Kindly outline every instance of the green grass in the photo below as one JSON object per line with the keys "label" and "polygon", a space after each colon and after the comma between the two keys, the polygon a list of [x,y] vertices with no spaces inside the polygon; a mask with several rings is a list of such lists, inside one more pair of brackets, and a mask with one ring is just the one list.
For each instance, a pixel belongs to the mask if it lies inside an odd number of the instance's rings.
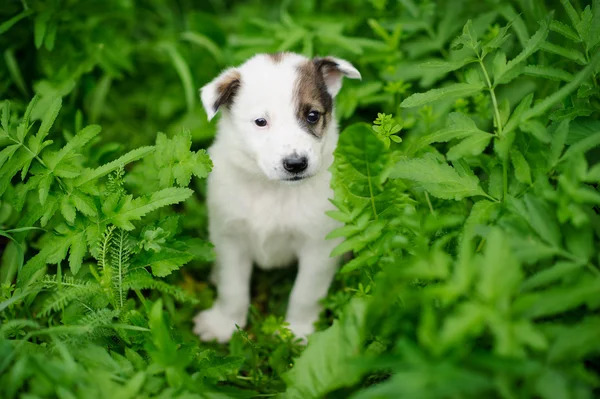
{"label": "green grass", "polygon": [[[0,12],[0,398],[211,398],[279,396],[285,398],[591,398],[600,395],[600,258],[599,243],[600,123],[600,1],[401,1],[206,2],[144,0],[72,1],[8,1]],[[208,123],[196,91],[226,66],[238,64],[257,52],[285,51],[346,58],[361,71],[363,81],[346,80],[337,100],[337,115],[342,132],[332,169],[335,211],[328,214],[345,225],[328,236],[346,238],[334,253],[354,252],[335,278],[317,328],[306,349],[284,328],[283,315],[296,270],[256,271],[252,281],[252,305],[248,329],[236,333],[228,345],[201,343],[192,333],[192,316],[211,305],[215,293],[207,278],[215,256],[206,234],[205,180],[213,165],[205,151],[215,134],[214,122]]]}

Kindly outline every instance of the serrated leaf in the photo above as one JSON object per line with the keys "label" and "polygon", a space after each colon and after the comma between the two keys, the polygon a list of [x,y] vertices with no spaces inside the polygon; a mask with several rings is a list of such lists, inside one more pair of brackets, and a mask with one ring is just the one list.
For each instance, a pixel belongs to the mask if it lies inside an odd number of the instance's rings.
{"label": "serrated leaf", "polygon": [[439,198],[459,200],[471,196],[485,195],[479,184],[479,180],[473,175],[461,175],[453,168],[449,164],[439,162],[429,154],[426,154],[424,158],[404,159],[399,161],[393,169],[390,175],[391,178],[400,178],[414,181],[421,186],[431,194]]}
{"label": "serrated leaf", "polygon": [[447,73],[461,68],[464,66],[477,61],[477,59],[473,57],[467,57],[462,59],[454,61],[447,61],[443,60],[429,61],[421,64],[420,67],[424,69],[434,70],[440,73]]}
{"label": "serrated leaf", "polygon": [[91,217],[95,217],[98,215],[97,211],[96,206],[93,199],[87,195],[83,193],[78,190],[73,190],[71,197],[72,201],[76,209],[86,216]]}
{"label": "serrated leaf", "polygon": [[53,100],[43,116],[41,124],[35,137],[35,142],[39,147],[49,132],[50,129],[54,123],[62,106],[62,99],[63,98],[59,97]]}
{"label": "serrated leaf", "polygon": [[542,77],[550,80],[559,81],[564,81],[568,82],[573,79],[573,75],[566,71],[556,68],[547,66],[539,65],[527,65],[524,69],[524,74],[537,77]]}
{"label": "serrated leaf", "polygon": [[92,180],[102,177],[119,168],[129,163],[139,159],[151,153],[156,149],[152,146],[148,146],[146,147],[141,147],[131,151],[117,159],[101,166],[95,169],[87,169],[75,180],[74,184],[78,186],[82,185]]}
{"label": "serrated leaf", "polygon": [[185,188],[173,188],[164,189],[154,193],[149,196],[139,197],[134,200],[131,195],[124,197],[124,202],[120,208],[111,217],[112,222],[117,226],[125,230],[132,230],[135,226],[130,222],[139,220],[148,213],[161,207],[178,203],[184,201],[193,194],[192,190]]}
{"label": "serrated leaf", "polygon": [[539,116],[545,112],[556,103],[560,101],[565,97],[576,90],[580,85],[584,81],[592,74],[596,67],[600,62],[600,51],[594,55],[592,59],[584,69],[575,76],[572,80],[557,91],[550,95],[523,114],[521,119],[524,120]]}
{"label": "serrated leaf", "polygon": [[541,50],[567,58],[581,65],[585,65],[586,61],[584,56],[581,52],[576,49],[572,48],[567,48],[547,42],[543,42],[540,47]]}
{"label": "serrated leaf", "polygon": [[577,12],[570,2],[570,0],[560,0],[562,5],[566,12],[566,13],[571,21],[573,27],[576,27],[580,22],[580,18]]}
{"label": "serrated leaf", "polygon": [[529,165],[527,161],[520,151],[516,149],[511,149],[511,159],[513,166],[515,170],[515,175],[518,181],[525,184],[531,185],[532,182],[531,177],[531,171]]}
{"label": "serrated leaf", "polygon": [[70,224],[73,224],[75,220],[76,215],[76,211],[75,208],[70,199],[70,198],[71,197],[66,195],[62,197],[60,209],[63,216]]}
{"label": "serrated leaf", "polygon": [[92,139],[100,133],[101,127],[97,125],[90,125],[83,129],[65,145],[62,149],[55,153],[49,154],[44,156],[43,159],[53,172],[57,165],[70,153],[80,149]]}
{"label": "serrated leaf", "polygon": [[457,160],[464,157],[469,156],[475,156],[479,155],[486,149],[490,142],[493,135],[485,133],[487,134],[477,134],[463,140],[459,143],[450,148],[446,155],[447,159],[451,161]]}
{"label": "serrated leaf", "polygon": [[191,253],[173,248],[162,246],[160,252],[145,251],[139,256],[134,259],[133,265],[148,266],[152,267],[152,275],[159,277],[163,277],[170,274],[193,259],[193,255]]}
{"label": "serrated leaf", "polygon": [[484,84],[455,83],[439,89],[433,89],[424,93],[417,93],[410,96],[403,101],[400,105],[401,107],[406,108],[421,106],[444,99],[447,99],[457,97],[464,97],[478,93],[484,89]]}
{"label": "serrated leaf", "polygon": [[39,184],[38,193],[40,204],[41,206],[45,205],[51,185],[54,181],[54,177],[50,174],[48,172],[42,179]]}
{"label": "serrated leaf", "polygon": [[488,133],[478,129],[474,121],[469,117],[463,114],[455,112],[450,114],[448,118],[448,126],[440,130],[429,135],[427,135],[415,141],[407,152],[411,154],[415,153],[427,145],[438,142],[445,142],[456,139],[469,137],[473,135],[484,136],[488,136]]}
{"label": "serrated leaf", "polygon": [[548,132],[546,128],[540,121],[536,120],[529,120],[529,121],[522,122],[520,126],[522,131],[529,133],[538,140],[543,143],[546,144],[550,143],[552,139],[551,135]]}
{"label": "serrated leaf", "polygon": [[562,162],[574,156],[586,153],[588,151],[599,146],[600,146],[600,132],[596,132],[585,138],[570,146],[564,154],[560,159],[559,162]]}
{"label": "serrated leaf", "polygon": [[83,259],[87,252],[87,247],[85,237],[85,233],[81,232],[73,238],[72,243],[70,249],[69,259],[69,263],[70,269],[73,275],[77,274],[81,267]]}
{"label": "serrated leaf", "polygon": [[14,144],[4,148],[0,153],[0,170],[6,161],[9,160],[20,147],[20,145],[18,144]]}
{"label": "serrated leaf", "polygon": [[547,21],[540,21],[541,28],[527,41],[527,43],[521,52],[514,58],[507,62],[506,66],[501,71],[498,75],[494,76],[495,83],[499,83],[502,79],[502,77],[508,74],[521,63],[538,50],[547,37],[549,29]]}
{"label": "serrated leaf", "polygon": [[576,31],[569,26],[561,22],[556,20],[552,20],[550,24],[550,29],[555,32],[560,34],[566,38],[571,40],[577,43],[582,41]]}

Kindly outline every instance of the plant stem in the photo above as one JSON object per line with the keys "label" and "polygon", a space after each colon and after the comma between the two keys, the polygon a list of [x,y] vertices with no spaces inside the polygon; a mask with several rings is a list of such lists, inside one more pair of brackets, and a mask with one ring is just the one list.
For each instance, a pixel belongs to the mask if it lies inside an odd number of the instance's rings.
{"label": "plant stem", "polygon": [[484,64],[483,59],[478,56],[478,60],[482,70],[487,83],[487,87],[490,93],[493,105],[494,113],[494,118],[496,122],[496,126],[497,130],[496,134],[499,138],[502,131],[502,123],[497,100],[495,93],[494,87],[492,84]]}
{"label": "plant stem", "polygon": [[69,192],[68,191],[66,187],[62,181],[58,176],[54,175],[53,171],[47,166],[43,160],[26,145],[22,142],[13,138],[10,136],[8,136],[9,139],[15,143],[26,149],[42,166],[52,173],[53,176],[57,181],[61,187],[65,192]]}

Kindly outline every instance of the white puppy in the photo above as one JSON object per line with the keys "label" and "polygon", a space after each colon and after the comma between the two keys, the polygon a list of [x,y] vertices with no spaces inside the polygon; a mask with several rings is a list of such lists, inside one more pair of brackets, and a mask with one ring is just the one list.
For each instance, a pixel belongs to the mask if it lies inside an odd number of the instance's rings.
{"label": "white puppy", "polygon": [[299,269],[289,302],[286,319],[295,335],[304,338],[312,332],[320,311],[319,300],[325,296],[337,268],[339,259],[330,257],[330,252],[341,241],[324,239],[338,224],[324,213],[333,208],[328,199],[333,196],[328,169],[332,163],[338,136],[334,113],[333,99],[341,88],[343,76],[360,79],[360,73],[347,61],[331,57],[309,59],[293,53],[258,54],[237,68],[228,69],[201,89],[201,100],[210,120],[219,110],[222,114],[214,144],[208,149],[215,166],[208,179],[209,234],[217,255],[213,278],[217,286],[218,297],[213,307],[196,315],[194,332],[203,340],[228,341],[237,326],[245,327],[250,300],[250,280],[253,263],[265,269],[287,266],[297,260]]}

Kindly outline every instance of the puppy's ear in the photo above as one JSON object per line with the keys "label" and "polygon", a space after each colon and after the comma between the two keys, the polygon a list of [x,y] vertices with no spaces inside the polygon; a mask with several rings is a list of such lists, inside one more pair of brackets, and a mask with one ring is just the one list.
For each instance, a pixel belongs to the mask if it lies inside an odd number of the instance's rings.
{"label": "puppy's ear", "polygon": [[209,121],[213,118],[221,106],[231,104],[241,84],[241,75],[238,70],[234,68],[230,68],[221,73],[221,74],[208,84],[201,88],[200,93],[201,100],[206,112]]}
{"label": "puppy's ear", "polygon": [[345,60],[330,56],[325,57],[317,57],[313,59],[313,63],[323,76],[328,91],[331,96],[335,97],[341,88],[342,84],[342,78],[345,76],[352,79],[361,79],[361,74],[352,64]]}

